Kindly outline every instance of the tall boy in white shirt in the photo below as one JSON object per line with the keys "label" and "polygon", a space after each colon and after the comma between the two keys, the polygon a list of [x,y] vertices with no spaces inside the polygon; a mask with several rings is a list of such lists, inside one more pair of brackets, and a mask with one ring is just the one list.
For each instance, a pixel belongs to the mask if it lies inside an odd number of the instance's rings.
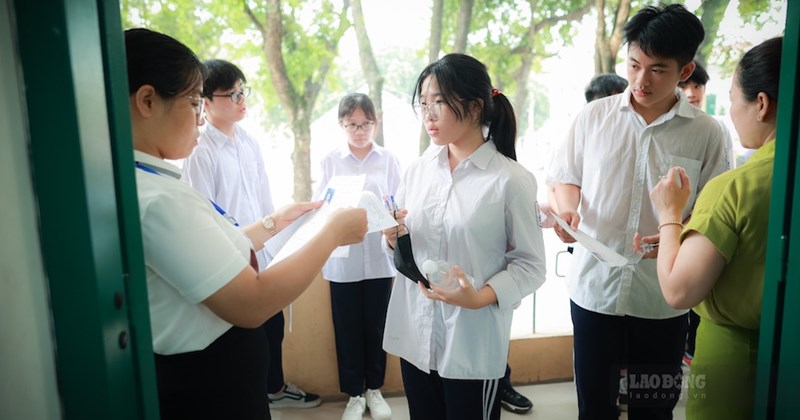
{"label": "tall boy in white shirt", "polygon": [[[688,79],[694,68],[693,57],[704,36],[701,22],[680,4],[659,7],[645,7],[625,25],[625,37],[628,44],[627,70],[629,85],[625,92],[589,103],[576,118],[560,153],[555,158],[548,174],[547,184],[554,187],[560,215],[574,228],[578,228],[635,262],[634,241],[658,242],[658,217],[649,199],[649,192],[670,167],[683,166],[690,175],[692,193],[682,218],[687,219],[696,196],[709,179],[726,170],[725,146],[722,130],[715,120],[688,103],[677,89],[678,82]],[[617,419],[618,415],[616,404],[619,368],[628,367],[629,419],[669,419],[681,393],[681,361],[687,326],[686,311],[673,310],[665,301],[658,284],[655,259],[657,247],[641,260],[622,267],[610,267],[596,259],[582,247],[576,247],[576,264],[568,280],[574,331],[574,360],[580,419]],[[564,242],[575,242],[565,231],[555,227]]]}
{"label": "tall boy in white shirt", "polygon": [[[243,226],[262,220],[268,231],[273,222],[268,215],[274,210],[270,189],[260,149],[256,140],[237,124],[246,117],[246,99],[251,89],[245,85],[246,78],[237,66],[224,60],[212,59],[204,62],[207,72],[203,85],[203,92],[207,122],[199,140],[191,155],[184,162],[182,179],[223,208]],[[302,408],[315,407],[321,404],[320,396],[302,391],[294,385],[284,383],[282,363],[282,344],[284,333],[284,318],[282,310],[263,324],[269,339],[269,358],[268,385],[268,399],[270,408],[293,407]],[[264,249],[257,253],[259,267],[266,267],[270,258]]]}

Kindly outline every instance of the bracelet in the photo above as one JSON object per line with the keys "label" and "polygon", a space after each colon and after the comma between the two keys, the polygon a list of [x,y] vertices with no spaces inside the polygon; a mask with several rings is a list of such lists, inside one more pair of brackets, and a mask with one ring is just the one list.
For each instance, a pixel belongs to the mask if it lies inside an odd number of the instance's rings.
{"label": "bracelet", "polygon": [[658,226],[658,231],[660,232],[663,227],[671,225],[675,225],[680,227],[681,229],[683,228],[683,224],[681,222],[673,221],[670,221],[662,223]]}

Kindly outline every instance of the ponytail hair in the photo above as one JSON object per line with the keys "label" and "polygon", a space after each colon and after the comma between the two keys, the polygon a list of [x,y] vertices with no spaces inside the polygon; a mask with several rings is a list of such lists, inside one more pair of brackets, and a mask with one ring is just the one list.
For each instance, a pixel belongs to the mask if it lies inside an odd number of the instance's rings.
{"label": "ponytail hair", "polygon": [[471,103],[476,102],[481,105],[480,123],[489,127],[487,139],[493,141],[498,151],[512,160],[516,160],[515,144],[516,140],[516,119],[513,107],[507,97],[500,91],[493,87],[486,66],[472,56],[456,53],[451,53],[430,64],[422,71],[417,80],[412,98],[412,103],[417,103],[424,82],[429,76],[433,76],[437,81],[443,100],[459,121],[465,119]]}
{"label": "ponytail hair", "polygon": [[[509,158],[516,161],[516,153],[515,149],[517,124],[514,110],[512,105],[506,96],[499,90],[492,88],[491,92],[491,96],[493,112],[487,115],[489,129],[488,138],[494,142],[498,151]],[[486,112],[488,107],[484,107],[484,115]]]}

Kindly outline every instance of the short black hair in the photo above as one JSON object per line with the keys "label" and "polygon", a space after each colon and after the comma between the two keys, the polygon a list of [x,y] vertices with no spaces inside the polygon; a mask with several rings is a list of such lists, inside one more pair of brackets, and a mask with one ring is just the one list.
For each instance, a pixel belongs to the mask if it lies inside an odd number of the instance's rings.
{"label": "short black hair", "polygon": [[701,21],[681,4],[669,4],[671,5],[648,6],[637,12],[626,24],[624,28],[625,41],[629,44],[634,43],[647,55],[675,59],[681,67],[691,62],[700,44],[704,38],[705,32]]}
{"label": "short black hair", "polygon": [[585,90],[585,96],[587,103],[597,99],[624,92],[629,82],[624,78],[614,73],[606,73],[594,76],[586,87]]}
{"label": "short black hair", "polygon": [[172,98],[200,85],[204,77],[205,68],[196,55],[186,46],[177,40],[167,35],[144,28],[127,29],[124,34],[129,88],[129,95],[134,94],[142,85],[151,85],[162,98]]}
{"label": "short black hair", "polygon": [[237,81],[240,80],[246,84],[246,79],[242,71],[235,65],[228,61],[220,59],[208,59],[204,63],[207,73],[203,83],[203,96],[207,97],[212,101],[214,92],[218,90],[227,90],[233,88]]}
{"label": "short black hair", "polygon": [[688,83],[695,83],[702,86],[706,85],[709,79],[709,75],[703,66],[699,62],[694,60],[695,68],[693,72],[690,76],[686,81],[680,82],[678,84],[679,87],[682,88]]}

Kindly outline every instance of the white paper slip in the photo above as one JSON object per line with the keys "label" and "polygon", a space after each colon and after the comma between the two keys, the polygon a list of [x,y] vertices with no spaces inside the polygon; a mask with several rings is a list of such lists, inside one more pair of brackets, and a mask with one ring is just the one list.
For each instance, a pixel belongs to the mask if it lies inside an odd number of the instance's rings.
{"label": "white paper slip", "polygon": [[364,191],[361,196],[358,206],[359,207],[366,209],[368,222],[368,233],[384,230],[398,225],[397,221],[396,221],[385,207],[383,201],[376,196],[372,191]]}
{"label": "white paper slip", "polygon": [[579,230],[574,230],[561,218],[557,215],[553,214],[555,221],[571,236],[586,249],[597,259],[602,262],[611,267],[619,267],[629,264],[628,259],[608,247],[602,243],[584,233]]}
{"label": "white paper slip", "polygon": [[[318,209],[304,215],[304,219],[298,223],[297,221],[291,225],[294,230],[269,263],[267,267],[271,266],[284,259],[298,250],[311,240],[323,227],[332,211],[331,206],[325,204]],[[296,228],[293,226],[297,224]]]}

